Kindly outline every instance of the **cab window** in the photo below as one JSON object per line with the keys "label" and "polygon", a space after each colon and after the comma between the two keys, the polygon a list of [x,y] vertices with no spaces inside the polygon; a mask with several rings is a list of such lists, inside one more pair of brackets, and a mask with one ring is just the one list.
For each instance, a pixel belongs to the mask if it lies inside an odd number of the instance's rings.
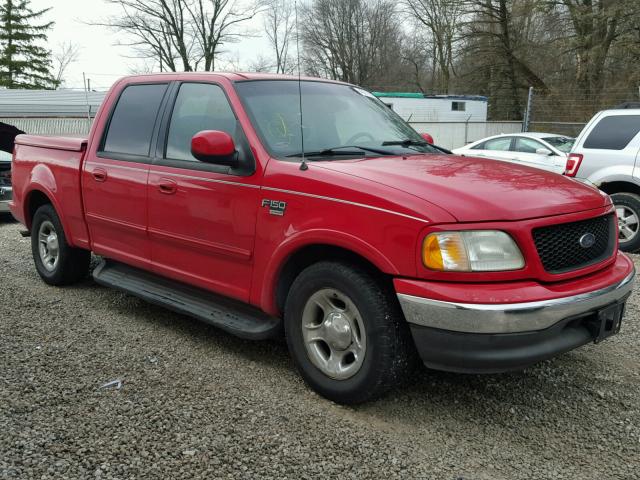
{"label": "cab window", "polygon": [[102,151],[106,153],[110,153],[139,156],[149,156],[151,140],[159,108],[162,102],[164,94],[167,88],[167,84],[143,84],[139,85],[130,85],[123,90],[112,114],[104,141]]}
{"label": "cab window", "polygon": [[191,153],[191,139],[197,133],[204,130],[214,130],[226,132],[235,138],[237,121],[225,94],[221,87],[213,84],[186,83],[181,86],[175,102],[169,126],[165,158],[175,160],[185,160],[197,162]]}

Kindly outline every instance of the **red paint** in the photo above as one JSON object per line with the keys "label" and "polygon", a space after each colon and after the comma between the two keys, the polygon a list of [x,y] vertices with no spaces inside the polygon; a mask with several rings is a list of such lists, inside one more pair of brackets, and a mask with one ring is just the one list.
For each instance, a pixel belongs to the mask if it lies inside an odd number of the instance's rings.
{"label": "red paint", "polygon": [[195,157],[204,161],[212,157],[231,156],[235,151],[235,147],[233,139],[228,133],[220,131],[202,131],[195,134],[191,142],[191,151]]}
{"label": "red paint", "polygon": [[[255,132],[235,92],[233,82],[249,78],[282,78],[270,75],[192,73],[188,74],[163,74],[126,78],[114,85],[98,113],[87,139],[18,136],[13,170],[14,198],[11,209],[20,222],[30,226],[29,203],[35,191],[47,196],[60,214],[67,237],[73,245],[92,249],[95,253],[254,304],[271,314],[279,314],[275,299],[276,286],[284,264],[296,252],[309,245],[324,244],[350,250],[394,278],[398,292],[466,302],[520,302],[573,295],[611,283],[632,269],[629,261],[620,254],[593,266],[556,276],[543,271],[530,232],[537,226],[574,221],[601,215],[613,210],[608,198],[594,189],[558,175],[513,164],[449,155],[419,155],[310,163],[307,171],[300,170],[299,163],[271,159]],[[112,107],[123,88],[130,84],[177,81],[215,82],[224,89],[247,138],[256,161],[255,173],[245,176],[119,160],[98,154],[98,147]],[[428,232],[466,228],[500,229],[508,232],[517,241],[527,265],[519,271],[487,273],[452,273],[428,271],[420,261],[420,245]],[[205,132],[195,137],[194,151],[230,153],[232,144],[216,132]],[[287,203],[284,216],[271,215],[269,209],[261,206],[264,199]]]}
{"label": "red paint", "polygon": [[533,302],[567,297],[601,289],[624,280],[633,269],[633,262],[622,253],[618,253],[612,266],[598,271],[590,275],[553,283],[543,283],[532,280],[470,284],[463,288],[461,283],[442,282],[407,279],[395,279],[394,283],[396,291],[404,294],[450,302],[476,304]]}
{"label": "red paint", "polygon": [[427,133],[420,134],[424,140],[430,144],[434,144],[434,140],[432,136],[431,135]]}

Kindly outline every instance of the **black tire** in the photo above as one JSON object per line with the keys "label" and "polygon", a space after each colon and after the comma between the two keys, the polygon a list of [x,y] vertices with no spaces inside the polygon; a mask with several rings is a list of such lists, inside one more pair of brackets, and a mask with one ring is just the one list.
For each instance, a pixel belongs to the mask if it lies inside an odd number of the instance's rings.
{"label": "black tire", "polygon": [[[32,254],[37,272],[47,284],[59,286],[73,284],[83,279],[88,274],[91,256],[90,252],[86,250],[72,247],[67,243],[66,237],[59,218],[52,205],[47,204],[38,208],[33,218],[31,233]],[[45,267],[43,259],[40,253],[40,242],[39,235],[41,227],[46,221],[57,237],[58,249],[57,262],[49,268]]]}
{"label": "black tire", "polygon": [[[632,193],[617,193],[610,196],[616,208],[623,207],[624,209],[632,211],[636,216],[636,218],[640,220],[640,196]],[[624,241],[621,237],[619,245],[620,250],[632,253],[640,250],[640,230],[638,230],[634,237],[628,241]],[[639,228],[640,225],[635,225],[635,228]]]}
{"label": "black tire", "polygon": [[[357,266],[339,262],[326,261],[315,264],[305,269],[294,281],[289,291],[285,306],[285,331],[288,347],[296,365],[306,383],[324,397],[341,404],[356,404],[375,399],[403,381],[415,369],[417,354],[406,322],[391,288],[385,285],[365,270]],[[349,378],[337,380],[327,375],[312,362],[303,337],[303,312],[311,296],[326,289],[334,289],[348,296],[359,313],[365,330],[366,348],[359,370]]]}

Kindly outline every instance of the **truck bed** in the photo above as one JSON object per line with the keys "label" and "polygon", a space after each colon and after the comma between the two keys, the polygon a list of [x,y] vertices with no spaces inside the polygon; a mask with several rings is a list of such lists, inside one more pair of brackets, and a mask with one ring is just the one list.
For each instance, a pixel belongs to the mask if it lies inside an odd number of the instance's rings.
{"label": "truck bed", "polygon": [[16,145],[20,145],[38,147],[50,149],[72,151],[83,151],[86,147],[88,137],[84,136],[73,137],[61,136],[55,136],[33,135],[24,134],[16,137],[15,142]]}
{"label": "truck bed", "polygon": [[14,186],[12,211],[18,220],[22,221],[30,229],[31,225],[25,220],[29,218],[28,211],[37,204],[30,192],[35,188],[40,191],[36,195],[45,194],[54,205],[61,218],[69,241],[74,246],[88,248],[88,232],[83,213],[81,189],[81,170],[88,137],[80,136],[76,137],[25,135],[18,135],[15,140],[15,153],[12,180]]}

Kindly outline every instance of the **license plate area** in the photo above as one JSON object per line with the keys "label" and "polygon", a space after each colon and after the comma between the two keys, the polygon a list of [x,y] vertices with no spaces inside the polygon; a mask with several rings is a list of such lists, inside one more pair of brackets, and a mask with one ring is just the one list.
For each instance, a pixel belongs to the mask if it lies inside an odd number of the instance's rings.
{"label": "license plate area", "polygon": [[622,302],[609,305],[597,311],[592,321],[588,323],[589,328],[594,338],[594,343],[598,343],[607,338],[618,333],[620,329],[625,309],[625,302]]}

